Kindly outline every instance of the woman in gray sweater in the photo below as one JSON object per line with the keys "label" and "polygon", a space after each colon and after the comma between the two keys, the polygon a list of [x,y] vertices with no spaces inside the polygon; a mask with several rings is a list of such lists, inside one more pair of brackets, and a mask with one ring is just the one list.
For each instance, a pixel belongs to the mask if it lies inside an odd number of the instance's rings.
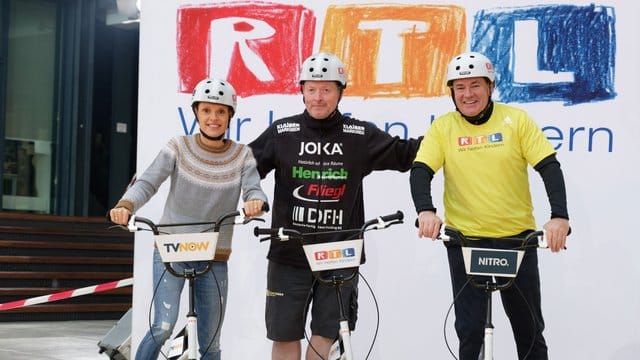
{"label": "woman in gray sweater", "polygon": [[[146,170],[126,192],[109,214],[114,223],[125,225],[131,215],[139,209],[151,198],[166,179],[170,178],[170,186],[160,223],[165,224],[213,221],[221,215],[234,211],[242,194],[245,216],[260,216],[267,198],[260,186],[260,178],[251,149],[246,146],[224,138],[227,129],[237,107],[235,90],[227,81],[216,79],[205,79],[196,86],[192,96],[192,108],[198,121],[200,133],[172,138]],[[221,227],[212,271],[195,279],[195,305],[198,316],[197,333],[202,360],[220,360],[220,329],[224,316],[228,285],[227,264],[231,251],[232,226]],[[157,249],[153,251],[153,283],[158,285],[154,299],[154,318],[151,327],[139,345],[136,356],[138,360],[157,359],[164,342],[170,337],[178,317],[180,297],[185,279],[167,274]],[[188,233],[204,231],[207,225],[162,228],[171,233]],[[174,263],[174,268],[182,265],[202,271],[208,262]]]}

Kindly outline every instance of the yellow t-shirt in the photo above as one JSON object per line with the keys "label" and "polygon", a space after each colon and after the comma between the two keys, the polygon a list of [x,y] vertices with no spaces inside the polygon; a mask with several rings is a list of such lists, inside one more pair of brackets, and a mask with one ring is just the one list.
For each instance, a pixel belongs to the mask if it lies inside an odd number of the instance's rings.
{"label": "yellow t-shirt", "polygon": [[420,146],[415,161],[428,165],[434,171],[438,171],[442,166],[444,173],[444,199],[445,223],[461,231],[466,235],[494,237],[514,235],[528,229],[536,229],[529,186],[527,164],[533,166],[546,157],[556,152],[535,122],[522,110],[503,104],[495,103],[490,120],[481,125],[472,125],[456,111],[448,113],[436,119],[428,130]]}

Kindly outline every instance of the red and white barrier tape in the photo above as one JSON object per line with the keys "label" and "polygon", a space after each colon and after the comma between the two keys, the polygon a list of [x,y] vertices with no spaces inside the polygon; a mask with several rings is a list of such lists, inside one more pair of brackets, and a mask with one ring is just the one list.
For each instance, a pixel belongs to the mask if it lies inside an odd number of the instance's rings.
{"label": "red and white barrier tape", "polygon": [[88,294],[106,291],[121,287],[129,286],[133,284],[133,278],[128,278],[126,279],[100,284],[77,289],[64,291],[47,295],[21,300],[0,304],[0,311],[33,305],[43,303],[56,301]]}

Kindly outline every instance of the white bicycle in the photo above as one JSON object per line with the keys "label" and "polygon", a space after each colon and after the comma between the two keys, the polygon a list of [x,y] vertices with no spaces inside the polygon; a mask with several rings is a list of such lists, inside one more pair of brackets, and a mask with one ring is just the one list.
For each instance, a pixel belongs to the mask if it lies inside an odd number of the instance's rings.
{"label": "white bicycle", "polygon": [[[287,241],[291,239],[300,241],[315,279],[321,283],[335,288],[339,310],[339,329],[336,340],[330,349],[327,360],[354,360],[349,322],[345,314],[341,293],[341,288],[343,284],[352,280],[359,275],[358,268],[360,264],[363,245],[363,236],[366,231],[377,229],[385,229],[392,225],[402,223],[404,215],[401,211],[367,221],[358,229],[351,229],[317,232],[309,232],[303,233],[295,229],[277,228],[264,228],[254,227],[254,236],[270,235],[260,241],[271,240]],[[320,235],[338,234],[338,233],[354,235],[358,238],[339,241],[312,244],[305,242],[305,238]],[[353,269],[348,275],[332,273],[326,277],[321,275],[324,270]]]}
{"label": "white bicycle", "polygon": [[[486,237],[478,238],[467,237],[459,230],[447,226],[439,238],[449,246],[461,246],[466,273],[470,283],[473,287],[484,290],[486,299],[486,314],[482,353],[481,360],[494,360],[494,326],[492,322],[492,296],[493,292],[510,288],[515,280],[527,247],[548,248],[544,231],[536,231],[529,233],[523,237],[499,238],[490,238]],[[514,247],[510,249],[500,249],[481,247],[474,247],[470,244],[479,239],[504,241],[514,243]],[[528,352],[524,357],[525,360],[532,349],[534,342],[533,340]],[[455,359],[453,352],[449,350]]]}
{"label": "white bicycle", "polygon": [[[194,281],[196,277],[209,272],[213,266],[216,247],[219,233],[222,226],[245,224],[253,220],[264,221],[260,218],[247,218],[243,216],[241,211],[237,210],[220,216],[216,221],[187,223],[157,224],[147,218],[131,215],[128,224],[127,229],[132,232],[145,230],[153,232],[155,244],[167,271],[173,276],[186,278],[189,287],[188,296],[189,309],[186,315],[187,319],[185,330],[186,343],[174,341],[168,355],[164,356],[169,359],[187,360],[194,360],[198,358],[197,334],[197,316],[194,303],[195,295]],[[164,233],[159,229],[166,227],[202,226],[210,225],[205,232],[170,234]],[[200,271],[193,268],[185,268],[182,273],[177,271],[172,267],[172,262],[194,262],[197,261],[207,261],[206,267]],[[221,323],[216,326],[216,334],[219,330]],[[267,211],[269,207],[265,205],[262,211]],[[148,226],[140,228],[139,223]],[[233,221],[226,221],[233,218]]]}

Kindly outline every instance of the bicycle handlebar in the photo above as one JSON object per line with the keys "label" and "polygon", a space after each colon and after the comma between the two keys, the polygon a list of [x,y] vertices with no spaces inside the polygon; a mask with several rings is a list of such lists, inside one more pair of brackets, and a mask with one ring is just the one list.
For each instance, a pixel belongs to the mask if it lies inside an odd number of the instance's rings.
{"label": "bicycle handlebar", "polygon": [[[156,224],[150,219],[143,217],[139,217],[132,213],[126,227],[131,232],[140,231],[140,229],[135,223],[143,223],[147,225],[154,235],[160,235],[159,228],[164,227],[189,226],[202,225],[213,225],[213,233],[219,233],[222,226],[227,225],[245,224],[251,221],[265,221],[261,218],[247,218],[243,216],[240,221],[229,222],[223,224],[224,221],[230,218],[235,218],[242,214],[238,209],[231,212],[223,214],[214,222],[210,221],[206,222],[178,223],[168,224]],[[172,267],[170,263],[166,262],[164,264],[168,272],[177,277],[194,278],[208,272],[213,265],[214,259],[213,258],[209,260],[205,269],[201,271],[196,271],[195,269],[191,269],[183,274],[180,274]],[[263,211],[268,211],[269,207],[265,202],[262,208]],[[119,227],[123,225],[116,225]]]}
{"label": "bicycle handlebar", "polygon": [[[535,237],[540,237],[537,246],[539,248],[549,248],[546,238],[546,230],[540,230],[532,232],[523,237],[504,237],[500,238],[486,237],[467,237],[461,232],[453,227],[445,226],[441,231],[437,239],[450,244],[455,245],[466,246],[467,239],[473,239],[508,240],[518,241],[522,242],[523,246],[530,246],[529,241]],[[416,217],[415,223],[415,227],[419,227],[418,219]],[[571,228],[569,228],[567,236],[571,234],[572,232]],[[565,245],[564,249],[567,249]]]}
{"label": "bicycle handlebar", "polygon": [[[254,218],[256,217],[248,218],[243,216],[238,220],[224,224],[223,222],[228,219],[237,217],[244,214],[244,211],[236,210],[223,214],[214,221],[194,222],[184,223],[157,224],[148,218],[137,216],[134,214],[131,215],[128,222],[127,228],[130,232],[134,232],[140,230],[136,223],[143,223],[147,225],[156,236],[160,234],[159,228],[164,227],[192,226],[201,225],[213,225],[213,232],[220,232],[220,228],[224,225],[242,225],[252,221],[259,221],[264,222],[265,220],[261,218]],[[265,212],[269,210],[268,204],[264,203],[261,210]]]}
{"label": "bicycle handlebar", "polygon": [[378,218],[367,221],[363,226],[362,229],[365,229],[370,226],[375,224],[379,225],[376,228],[378,229],[387,227],[396,223],[401,223],[404,218],[404,215],[399,209],[396,213],[378,217]]}
{"label": "bicycle handlebar", "polygon": [[478,240],[480,239],[489,240],[512,241],[521,244],[519,247],[524,248],[532,245],[531,240],[538,237],[538,241],[535,244],[536,247],[543,248],[548,248],[545,237],[545,231],[543,230],[530,232],[523,237],[502,237],[498,238],[488,237],[472,237],[466,236],[460,231],[451,227],[445,226],[438,239],[451,245],[457,245],[465,247],[469,245],[468,241]]}
{"label": "bicycle handlebar", "polygon": [[261,241],[267,240],[271,238],[275,238],[285,242],[291,238],[298,239],[302,239],[306,236],[333,234],[342,233],[363,233],[371,227],[375,229],[383,229],[395,224],[403,223],[404,215],[399,209],[396,213],[382,216],[366,221],[360,228],[356,229],[337,230],[333,231],[311,232],[303,233],[297,230],[280,227],[281,228],[261,228],[256,226],[254,229],[254,236],[267,235],[270,237],[261,239]]}

